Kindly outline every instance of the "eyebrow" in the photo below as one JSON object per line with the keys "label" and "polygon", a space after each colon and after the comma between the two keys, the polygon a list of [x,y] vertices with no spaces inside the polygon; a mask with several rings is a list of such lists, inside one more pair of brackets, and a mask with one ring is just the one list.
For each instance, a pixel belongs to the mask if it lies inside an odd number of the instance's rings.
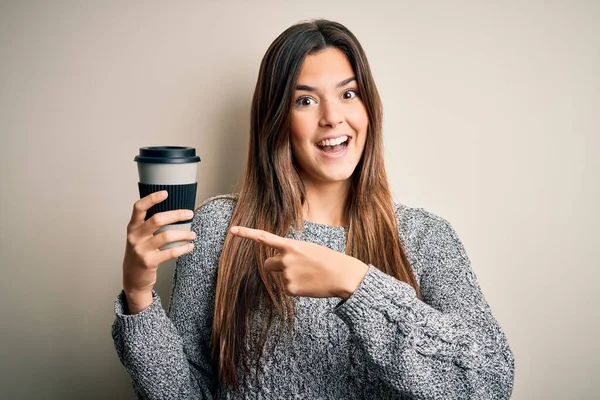
{"label": "eyebrow", "polygon": [[[317,88],[311,86],[305,85],[296,85],[296,90],[302,91],[315,92],[317,91]],[[336,89],[347,85],[351,82],[356,81],[356,77],[354,76],[349,78],[348,78],[340,82],[336,85]]]}

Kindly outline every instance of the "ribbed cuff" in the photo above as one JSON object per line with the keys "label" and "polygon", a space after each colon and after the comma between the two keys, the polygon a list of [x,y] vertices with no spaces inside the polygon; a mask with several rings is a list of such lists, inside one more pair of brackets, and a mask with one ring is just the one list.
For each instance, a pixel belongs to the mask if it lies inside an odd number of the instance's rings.
{"label": "ribbed cuff", "polygon": [[150,331],[154,331],[166,315],[162,306],[160,296],[153,290],[152,294],[153,298],[153,303],[141,312],[134,314],[127,314],[127,305],[124,291],[121,291],[114,304],[114,309],[116,316],[116,324],[120,326],[122,330],[127,332],[136,331],[141,331],[145,332]]}
{"label": "ribbed cuff", "polygon": [[414,290],[411,286],[388,275],[371,265],[369,265],[369,269],[363,280],[352,295],[344,302],[342,302],[334,308],[333,312],[341,318],[347,325],[352,325],[359,321],[372,318],[372,313],[377,310],[389,307],[392,302],[397,305],[402,304],[412,304],[416,298]]}

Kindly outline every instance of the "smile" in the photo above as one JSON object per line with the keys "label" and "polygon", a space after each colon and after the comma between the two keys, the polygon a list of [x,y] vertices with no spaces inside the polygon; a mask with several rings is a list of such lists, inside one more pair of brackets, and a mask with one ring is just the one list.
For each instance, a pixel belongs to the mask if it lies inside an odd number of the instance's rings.
{"label": "smile", "polygon": [[347,152],[348,146],[352,138],[344,135],[334,139],[327,139],[320,142],[315,145],[320,151],[324,155],[331,157],[339,157],[343,156]]}

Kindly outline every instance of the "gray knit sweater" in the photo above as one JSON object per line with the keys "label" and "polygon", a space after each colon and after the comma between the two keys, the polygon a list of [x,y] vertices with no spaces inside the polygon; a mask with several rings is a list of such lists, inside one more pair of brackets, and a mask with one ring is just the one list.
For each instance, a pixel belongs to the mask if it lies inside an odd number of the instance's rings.
{"label": "gray knit sweater", "polygon": [[[230,196],[214,199],[198,209],[193,219],[192,228],[197,234],[194,251],[177,260],[169,313],[163,311],[159,297],[154,294],[154,303],[139,314],[127,316],[123,292],[116,301],[112,335],[119,358],[131,376],[138,398],[153,399],[249,398],[256,399],[508,399],[512,391],[514,374],[514,359],[504,334],[494,317],[481,291],[461,242],[447,221],[423,210],[395,204],[400,237],[422,291],[423,301],[417,299],[412,287],[372,267],[353,295],[344,302],[337,298],[296,298],[296,319],[292,337],[268,345],[257,380],[248,381],[238,392],[220,390],[210,363],[210,340],[218,262],[236,199]],[[290,237],[319,244],[341,252],[345,252],[346,232],[344,228],[323,225],[306,221],[304,232],[290,232]]]}

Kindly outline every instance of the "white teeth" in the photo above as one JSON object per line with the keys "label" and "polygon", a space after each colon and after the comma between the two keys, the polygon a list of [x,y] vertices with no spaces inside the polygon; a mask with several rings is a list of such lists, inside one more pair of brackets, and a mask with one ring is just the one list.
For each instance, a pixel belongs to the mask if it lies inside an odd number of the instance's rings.
{"label": "white teeth", "polygon": [[326,139],[318,143],[319,146],[331,146],[338,145],[347,141],[349,137],[344,135],[335,139]]}

